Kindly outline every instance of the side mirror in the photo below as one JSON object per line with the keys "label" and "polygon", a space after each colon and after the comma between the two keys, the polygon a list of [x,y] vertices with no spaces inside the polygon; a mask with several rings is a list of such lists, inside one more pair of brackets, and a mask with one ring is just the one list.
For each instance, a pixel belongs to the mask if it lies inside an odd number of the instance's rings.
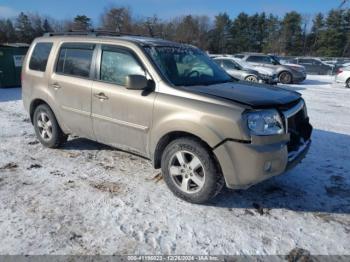
{"label": "side mirror", "polygon": [[146,77],[142,75],[128,75],[126,78],[126,87],[127,89],[136,90],[142,90],[148,87],[148,81]]}

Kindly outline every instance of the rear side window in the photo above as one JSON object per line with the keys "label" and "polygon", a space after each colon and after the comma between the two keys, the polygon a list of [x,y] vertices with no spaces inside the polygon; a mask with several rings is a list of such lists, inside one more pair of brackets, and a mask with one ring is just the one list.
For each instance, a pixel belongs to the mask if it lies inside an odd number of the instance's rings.
{"label": "rear side window", "polygon": [[29,67],[32,70],[40,71],[45,72],[48,59],[53,43],[37,43],[35,46],[30,60]]}
{"label": "rear side window", "polygon": [[94,45],[88,44],[63,44],[60,50],[56,68],[56,72],[66,75],[88,78],[90,74],[92,59],[94,49]]}
{"label": "rear side window", "polygon": [[260,58],[262,57],[257,56],[251,56],[247,58],[247,61],[250,62],[261,62],[264,61]]}

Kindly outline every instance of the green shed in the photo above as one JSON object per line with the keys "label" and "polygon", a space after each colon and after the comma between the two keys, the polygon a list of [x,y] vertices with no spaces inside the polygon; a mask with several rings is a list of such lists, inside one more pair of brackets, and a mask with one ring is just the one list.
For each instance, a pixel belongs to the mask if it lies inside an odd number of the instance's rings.
{"label": "green shed", "polygon": [[0,87],[12,87],[21,85],[21,72],[23,60],[25,56],[29,46],[26,44],[0,44]]}

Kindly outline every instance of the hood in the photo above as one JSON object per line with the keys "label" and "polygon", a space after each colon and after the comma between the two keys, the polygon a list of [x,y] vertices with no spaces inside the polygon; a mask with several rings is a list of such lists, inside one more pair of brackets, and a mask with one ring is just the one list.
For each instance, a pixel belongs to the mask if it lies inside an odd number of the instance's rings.
{"label": "hood", "polygon": [[250,74],[258,75],[259,74],[258,71],[252,68],[245,68],[243,69],[242,70],[242,71],[247,73]]}
{"label": "hood", "polygon": [[259,66],[255,66],[254,69],[258,71],[261,74],[268,75],[272,75],[276,74],[276,69],[274,68],[265,67]]}
{"label": "hood", "polygon": [[297,64],[287,63],[283,65],[285,65],[286,66],[294,68],[292,67],[297,68],[298,68],[302,70],[305,70],[305,67],[301,65]]}
{"label": "hood", "polygon": [[243,104],[248,105],[254,108],[262,108],[279,106],[288,104],[296,101],[300,99],[301,95],[297,92],[291,91],[276,87],[271,87],[267,85],[256,84],[252,84],[240,82],[230,82],[221,84],[206,86],[195,86],[183,87],[183,89],[192,93],[203,94],[225,99]]}

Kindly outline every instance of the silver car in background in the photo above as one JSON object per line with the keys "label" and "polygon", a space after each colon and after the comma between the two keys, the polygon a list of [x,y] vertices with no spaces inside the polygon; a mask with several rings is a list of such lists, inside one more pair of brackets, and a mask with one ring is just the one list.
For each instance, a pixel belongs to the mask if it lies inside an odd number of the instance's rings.
{"label": "silver car in background", "polygon": [[336,74],[335,81],[338,83],[344,84],[346,86],[344,87],[350,88],[350,67],[339,68]]}
{"label": "silver car in background", "polygon": [[261,66],[253,66],[247,63],[240,59],[231,57],[233,58],[230,58],[237,63],[243,68],[249,70],[254,70],[258,72],[259,76],[262,80],[265,83],[274,85],[278,83],[278,80],[277,73],[276,69],[272,68],[265,67]]}
{"label": "silver car in background", "polygon": [[253,82],[262,82],[262,80],[260,79],[258,71],[252,69],[248,69],[244,68],[231,58],[227,57],[223,57],[217,56],[219,57],[215,57],[212,59],[230,75],[235,78],[246,81]]}
{"label": "silver car in background", "polygon": [[306,79],[306,72],[304,66],[294,65],[283,65],[277,60],[272,56],[267,55],[263,54],[248,53],[246,54],[238,54],[234,57],[240,58],[244,61],[255,67],[256,66],[260,66],[268,68],[276,69],[278,79],[280,83],[285,84],[300,83]]}

